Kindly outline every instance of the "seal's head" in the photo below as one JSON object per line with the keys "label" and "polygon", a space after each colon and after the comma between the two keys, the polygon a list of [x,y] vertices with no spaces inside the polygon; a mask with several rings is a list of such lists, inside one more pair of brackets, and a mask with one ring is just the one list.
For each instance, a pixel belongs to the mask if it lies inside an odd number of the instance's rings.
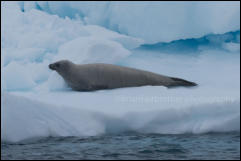
{"label": "seal's head", "polygon": [[59,73],[59,74],[63,76],[64,73],[68,72],[71,67],[72,64],[73,66],[73,63],[67,60],[62,60],[57,62],[56,62],[52,64],[49,64],[49,68],[52,70],[54,70]]}

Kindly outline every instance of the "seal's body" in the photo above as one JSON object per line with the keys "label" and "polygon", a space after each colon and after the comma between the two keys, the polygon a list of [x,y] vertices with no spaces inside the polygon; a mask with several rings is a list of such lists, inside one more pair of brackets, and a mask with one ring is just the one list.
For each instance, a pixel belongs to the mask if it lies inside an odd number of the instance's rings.
{"label": "seal's body", "polygon": [[148,85],[157,86],[165,86],[169,88],[171,87],[182,86],[190,87],[191,86],[196,86],[197,84],[182,79],[170,77],[150,72],[142,70],[126,67],[109,64],[88,64],[78,65],[71,62],[67,60],[63,60],[49,65],[49,69],[56,70],[60,74],[71,88],[78,91],[90,91],[102,89],[112,89],[126,87],[135,87]]}

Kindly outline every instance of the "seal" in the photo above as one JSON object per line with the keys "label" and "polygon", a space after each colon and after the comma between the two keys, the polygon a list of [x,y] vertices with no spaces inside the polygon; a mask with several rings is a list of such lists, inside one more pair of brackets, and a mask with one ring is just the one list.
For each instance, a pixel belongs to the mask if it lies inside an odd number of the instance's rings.
{"label": "seal", "polygon": [[109,64],[95,63],[97,64],[75,64],[70,61],[66,60],[62,60],[49,65],[49,68],[59,73],[70,87],[74,90],[81,91],[91,91],[103,89],[111,89],[127,87],[136,87],[149,85],[154,86],[164,86],[169,88],[181,86],[188,87],[196,86],[198,84],[183,79],[171,77],[166,76],[147,71],[121,66]]}

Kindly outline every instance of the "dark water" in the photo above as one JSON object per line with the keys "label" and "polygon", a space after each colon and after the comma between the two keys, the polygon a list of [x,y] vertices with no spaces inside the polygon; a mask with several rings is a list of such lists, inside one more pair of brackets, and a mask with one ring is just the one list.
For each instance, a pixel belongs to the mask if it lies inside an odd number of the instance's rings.
{"label": "dark water", "polygon": [[235,159],[240,160],[240,133],[218,133],[195,135],[190,134],[176,135],[164,135],[148,134],[124,133],[126,134],[114,135],[106,135],[86,138],[84,139],[74,137],[64,138],[47,138],[38,140],[26,141],[18,144],[2,143],[1,146],[1,159],[7,160],[10,159],[80,159],[139,159],[143,160],[146,159]]}

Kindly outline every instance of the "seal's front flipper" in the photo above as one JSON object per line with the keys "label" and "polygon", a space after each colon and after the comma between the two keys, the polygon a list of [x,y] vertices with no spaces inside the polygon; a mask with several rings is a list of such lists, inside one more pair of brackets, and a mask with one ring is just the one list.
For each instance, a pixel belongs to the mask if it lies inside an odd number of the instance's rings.
{"label": "seal's front flipper", "polygon": [[199,85],[193,82],[188,81],[183,79],[171,77],[170,78],[174,81],[172,82],[165,87],[171,88],[180,86],[189,87],[193,87]]}

